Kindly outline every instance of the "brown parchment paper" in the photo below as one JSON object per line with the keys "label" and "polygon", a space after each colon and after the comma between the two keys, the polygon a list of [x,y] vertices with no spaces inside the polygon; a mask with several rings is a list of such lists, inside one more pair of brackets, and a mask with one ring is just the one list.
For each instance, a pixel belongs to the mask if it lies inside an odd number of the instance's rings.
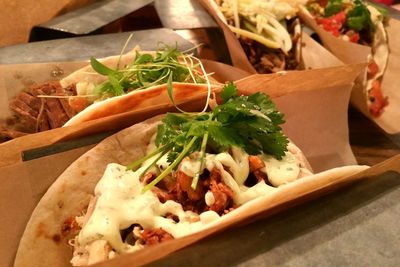
{"label": "brown parchment paper", "polygon": [[[79,125],[52,130],[21,137],[2,144],[0,144],[0,167],[21,161],[21,152],[27,150],[48,145],[55,143],[106,131],[118,130],[148,118],[174,109],[169,99],[166,97],[161,99],[158,103],[150,107],[140,109],[133,112],[129,112],[103,119],[83,123]],[[250,92],[263,91],[275,97],[295,91],[315,90],[328,87],[347,88],[353,81],[356,73],[360,71],[361,66],[345,66],[322,69],[302,71],[286,72],[277,74],[259,75],[250,76],[240,80],[235,84],[242,90],[246,90]],[[205,61],[205,66],[224,79],[232,80],[236,77],[243,77],[247,75],[244,71],[220,63]],[[204,101],[200,101],[196,106],[189,102],[192,100],[185,100],[180,103],[188,110],[204,105]],[[342,142],[347,142],[347,120],[345,126],[343,121],[342,124],[344,128],[339,128],[339,131],[346,131],[344,135],[346,139]],[[339,105],[326,104],[328,108],[335,110],[331,112],[336,113],[336,107],[343,106]],[[318,103],[319,99],[315,99],[314,109],[319,109]],[[328,122],[321,122],[321,128]],[[347,104],[347,99],[343,98],[343,103]],[[197,97],[201,98],[204,96],[205,92]],[[347,119],[347,117],[338,116],[341,118]],[[337,92],[343,92],[339,88]],[[299,100],[298,103],[306,103]],[[43,67],[47,69],[46,63]]]}
{"label": "brown parchment paper", "polygon": [[14,1],[6,0],[0,0],[1,7],[0,12],[0,47],[8,45],[26,42],[28,41],[29,34],[33,26],[46,22],[57,16],[95,2],[95,0],[60,0],[56,1],[38,0],[39,1],[23,0]]}
{"label": "brown parchment paper", "polygon": [[[365,89],[362,85],[366,70],[358,78],[352,93],[351,102],[355,106],[378,125],[385,131],[390,134],[396,134],[400,132],[400,123],[398,122],[400,117],[400,90],[398,90],[398,75],[400,72],[400,38],[398,34],[400,30],[400,21],[390,17],[388,26],[386,27],[388,38],[390,51],[388,65],[383,77],[381,88],[384,95],[388,97],[389,101],[389,105],[385,107],[384,111],[380,117],[376,118],[370,115],[367,104],[367,96]],[[368,62],[368,55],[372,52],[370,47],[349,42],[343,40],[335,37],[317,24],[308,11],[303,9],[299,15],[304,22],[318,34],[324,46],[342,61],[347,64]]]}
{"label": "brown parchment paper", "polygon": [[[298,71],[273,75],[253,75],[236,82],[240,92],[248,94],[258,91],[262,91],[272,95],[280,110],[285,113],[286,123],[283,128],[285,132],[303,151],[308,158],[313,168],[317,172],[335,167],[353,164],[355,163],[348,141],[347,124],[347,105],[353,80],[364,66],[358,65],[306,71]],[[7,218],[7,222],[14,222],[11,227],[3,224],[0,228],[0,246],[5,249],[0,252],[0,266],[7,266],[12,263],[16,248],[26,223],[35,205],[39,200],[44,191],[70,163],[74,159],[82,154],[87,148],[80,149],[21,163],[16,163],[0,168],[0,180],[3,185],[0,189],[0,199],[2,203],[0,215]],[[168,108],[162,106],[136,113],[127,113],[83,124],[78,127],[69,127],[32,135],[25,138],[19,138],[21,144],[27,145],[32,141],[43,144],[59,139],[75,137],[81,135],[105,130],[114,124],[115,129],[120,126],[124,127],[152,116],[165,112]],[[174,242],[164,252],[169,253],[196,240],[221,229],[217,228],[201,235],[186,238],[178,245]],[[288,195],[283,194],[272,197],[264,204],[266,208],[272,208],[278,203],[288,201]],[[204,96],[186,103],[183,108],[198,108],[202,106],[204,101]],[[292,197],[308,193],[309,187],[319,188],[313,184],[306,184],[300,193],[296,195],[299,189],[293,189]],[[351,167],[339,173],[349,175],[355,170]],[[235,222],[235,219],[222,224],[223,228]],[[324,77],[324,79],[304,79],[304,75],[308,77]],[[345,178],[340,174],[332,181],[326,184],[336,183],[336,178]],[[3,153],[12,151],[14,147],[9,147]],[[156,257],[139,256],[149,259],[156,259]],[[238,221],[246,218],[239,214]],[[250,207],[250,213],[244,212],[249,216],[254,209]],[[162,252],[159,256],[166,255]]]}
{"label": "brown parchment paper", "polygon": [[[233,66],[240,68],[250,73],[257,73],[256,71],[249,61],[240,43],[235,35],[224,22],[222,13],[221,13],[213,0],[199,0],[203,6],[215,20],[223,32],[231,58]],[[302,47],[302,58],[305,69],[315,69],[344,65],[339,59],[305,33],[303,32],[301,37]]]}

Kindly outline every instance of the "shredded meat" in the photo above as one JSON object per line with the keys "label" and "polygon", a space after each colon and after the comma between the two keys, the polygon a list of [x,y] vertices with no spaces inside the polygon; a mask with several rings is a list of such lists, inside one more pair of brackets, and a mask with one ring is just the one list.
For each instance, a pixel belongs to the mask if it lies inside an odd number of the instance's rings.
{"label": "shredded meat", "polygon": [[194,190],[191,186],[191,185],[193,178],[187,175],[181,171],[178,171],[176,175],[176,183],[180,190],[186,193],[189,199],[193,201],[197,201],[203,198],[206,192],[204,189],[204,186],[200,183],[197,184],[196,190]]}
{"label": "shredded meat", "polygon": [[210,189],[213,194],[215,201],[210,207],[210,210],[212,210],[220,214],[224,212],[232,202],[233,196],[233,191],[226,185],[222,182],[220,173],[217,169],[213,169],[211,173],[210,180]]}
{"label": "shredded meat", "polygon": [[[19,94],[10,102],[9,107],[14,114],[15,118],[12,123],[5,126],[10,131],[14,130],[23,133],[32,133],[39,132],[63,126],[68,120],[78,113],[69,103],[68,99],[64,98],[44,98],[38,96],[67,96],[76,95],[76,91],[73,85],[65,89],[56,81],[52,81],[43,84],[30,87],[26,91]],[[19,136],[17,135],[9,135],[8,140]]]}
{"label": "shredded meat", "polygon": [[166,191],[156,186],[155,186],[151,188],[151,191],[156,194],[159,200],[163,203],[164,203],[168,200],[175,200],[175,196],[173,194]]}
{"label": "shredded meat", "polygon": [[265,165],[263,161],[257,156],[250,155],[248,159],[249,161],[249,163],[250,171],[253,172],[260,169],[265,167]]}
{"label": "shredded meat", "polygon": [[111,247],[106,240],[97,240],[90,243],[90,244],[88,248],[89,254],[87,265],[88,263],[88,265],[100,262],[108,259],[108,256],[111,250]]}
{"label": "shredded meat", "polygon": [[174,239],[172,235],[168,233],[161,228],[154,228],[152,229],[146,229],[142,231],[141,236],[146,245],[154,245],[165,241]]}
{"label": "shredded meat", "polygon": [[143,182],[143,184],[148,184],[153,180],[154,180],[155,177],[153,173],[149,172],[150,173],[146,173],[142,178],[141,176],[141,182]]}
{"label": "shredded meat", "polygon": [[251,173],[253,174],[257,181],[257,183],[263,181],[267,181],[267,177],[260,169],[264,168],[265,166],[264,162],[257,156],[250,155],[248,161],[249,159],[249,165]]}
{"label": "shredded meat", "polygon": [[[300,63],[297,57],[296,52],[296,43],[298,43],[300,36],[292,34],[293,47],[286,55],[282,50],[278,49],[274,49],[268,48],[261,44],[253,40],[246,38],[242,37],[239,39],[242,46],[250,62],[254,67],[258,73],[275,73],[280,71],[289,70],[295,70],[301,68]],[[294,21],[288,21],[288,31],[293,33],[295,23]]]}
{"label": "shredded meat", "polygon": [[10,129],[8,129],[5,127],[1,125],[0,126],[0,142],[8,141],[9,140],[26,135],[27,133],[22,132]]}

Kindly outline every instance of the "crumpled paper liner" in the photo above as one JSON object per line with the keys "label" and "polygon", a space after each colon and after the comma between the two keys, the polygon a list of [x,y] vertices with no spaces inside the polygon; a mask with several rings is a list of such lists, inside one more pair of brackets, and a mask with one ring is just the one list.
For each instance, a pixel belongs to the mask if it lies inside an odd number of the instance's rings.
{"label": "crumpled paper liner", "polygon": [[[385,107],[383,113],[377,118],[373,117],[368,110],[367,101],[367,95],[362,84],[366,69],[358,78],[352,93],[351,101],[353,105],[357,107],[361,112],[372,120],[377,124],[386,132],[390,134],[400,133],[400,123],[398,123],[400,116],[400,90],[398,90],[398,75],[400,72],[400,38],[398,34],[400,30],[400,20],[390,17],[388,26],[386,28],[388,36],[390,51],[388,65],[383,77],[381,88],[384,95],[388,97],[389,101],[389,105]],[[368,63],[368,56],[371,52],[371,48],[366,46],[345,41],[339,38],[334,37],[333,35],[326,31],[316,23],[307,10],[302,10],[299,15],[306,25],[313,29],[319,36],[324,46],[342,61],[347,64],[364,63]]]}
{"label": "crumpled paper liner", "polygon": [[[199,0],[202,5],[215,20],[220,28],[222,29],[227,45],[231,58],[233,66],[244,70],[250,73],[257,73],[256,71],[248,59],[237,37],[236,36],[223,21],[223,14],[218,10],[214,0]],[[305,70],[306,69],[314,69],[330,67],[343,65],[343,63],[330,52],[320,45],[303,31],[301,39],[302,45],[301,55]]]}

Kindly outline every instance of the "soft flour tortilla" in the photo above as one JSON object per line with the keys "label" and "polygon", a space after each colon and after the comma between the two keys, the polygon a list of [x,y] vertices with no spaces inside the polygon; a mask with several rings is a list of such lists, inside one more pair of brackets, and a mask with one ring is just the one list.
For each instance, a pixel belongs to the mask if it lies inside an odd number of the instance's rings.
{"label": "soft flour tortilla", "polygon": [[[124,95],[110,98],[93,104],[88,107],[70,119],[64,126],[78,125],[83,122],[97,119],[122,113],[131,111],[140,110],[144,108],[162,104],[163,103],[173,105],[168,95],[166,84],[156,86],[141,90],[137,90]],[[207,84],[174,83],[173,83],[174,102],[178,105],[190,99],[203,95],[208,92],[208,88]],[[216,89],[221,87],[215,84],[211,89]]]}
{"label": "soft flour tortilla", "polygon": [[[65,220],[81,214],[86,208],[96,185],[103,173],[108,163],[114,162],[126,165],[144,156],[145,151],[151,137],[154,133],[161,117],[158,116],[128,128],[106,139],[82,156],[69,167],[65,171],[48,190],[35,209],[28,223],[19,245],[15,261],[15,267],[28,266],[70,266],[69,262],[72,257],[72,248],[66,243],[74,236],[70,235],[62,235],[61,228]],[[213,229],[217,230],[231,225],[239,219],[243,220],[255,213],[260,213],[266,210],[266,203],[278,201],[284,196],[289,196],[293,199],[301,196],[302,189],[311,187],[313,189],[332,184],[339,179],[361,171],[367,168],[366,166],[349,166],[331,170],[301,179],[288,185],[283,186],[273,193],[249,202],[223,217],[214,225],[206,231],[196,234],[197,240],[211,234]],[[151,259],[156,260],[161,255],[154,255],[154,257],[144,257],[148,260]],[[180,247],[178,245],[176,249],[170,248],[166,250],[170,253]],[[190,243],[182,243],[181,247]],[[175,244],[180,241],[176,239]],[[137,265],[142,264],[136,261]],[[168,243],[162,245],[169,246]],[[205,233],[199,238],[202,233]]]}

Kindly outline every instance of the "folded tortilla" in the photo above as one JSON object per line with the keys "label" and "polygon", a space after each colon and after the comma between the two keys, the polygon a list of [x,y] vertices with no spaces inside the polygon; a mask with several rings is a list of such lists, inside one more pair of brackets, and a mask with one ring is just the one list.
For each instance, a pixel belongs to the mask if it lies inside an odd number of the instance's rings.
{"label": "folded tortilla", "polygon": [[[71,266],[70,261],[72,257],[72,249],[68,242],[77,233],[73,233],[67,223],[87,209],[97,183],[104,173],[107,164],[114,163],[126,165],[144,156],[146,152],[146,148],[155,132],[161,116],[158,116],[128,128],[106,139],[82,156],[70,166],[64,172],[47,191],[35,209],[27,225],[20,242],[15,261],[15,266]],[[238,219],[242,220],[252,215],[266,211],[266,202],[279,202],[283,196],[288,197],[292,200],[303,196],[302,190],[313,191],[325,186],[332,186],[342,178],[361,171],[369,167],[363,166],[349,166],[330,170],[314,175],[308,176],[277,188],[270,194],[262,196],[248,202],[231,212],[220,217],[218,221],[208,229],[226,227],[235,223]],[[203,237],[213,232],[205,231]]]}
{"label": "folded tortilla", "polygon": [[[97,119],[122,113],[132,111],[139,110],[147,107],[161,105],[168,105],[172,107],[173,105],[168,95],[166,83],[147,88],[135,90],[120,96],[111,97],[101,101],[96,102],[90,105],[66,122],[64,126],[76,125],[83,122]],[[61,86],[65,88],[80,83],[84,83],[97,85],[106,80],[107,76],[96,73],[90,65],[89,65],[74,72],[60,81]],[[174,100],[177,105],[181,104],[186,100],[206,93],[209,89],[207,84],[181,83],[173,82],[173,90]],[[128,65],[135,59],[137,48],[133,49],[135,50],[121,56],[113,56],[101,60],[103,64],[114,69],[118,62],[120,66]],[[210,85],[213,88],[219,87],[216,81],[210,78],[214,85]],[[153,51],[142,51],[140,53],[155,54]]]}

